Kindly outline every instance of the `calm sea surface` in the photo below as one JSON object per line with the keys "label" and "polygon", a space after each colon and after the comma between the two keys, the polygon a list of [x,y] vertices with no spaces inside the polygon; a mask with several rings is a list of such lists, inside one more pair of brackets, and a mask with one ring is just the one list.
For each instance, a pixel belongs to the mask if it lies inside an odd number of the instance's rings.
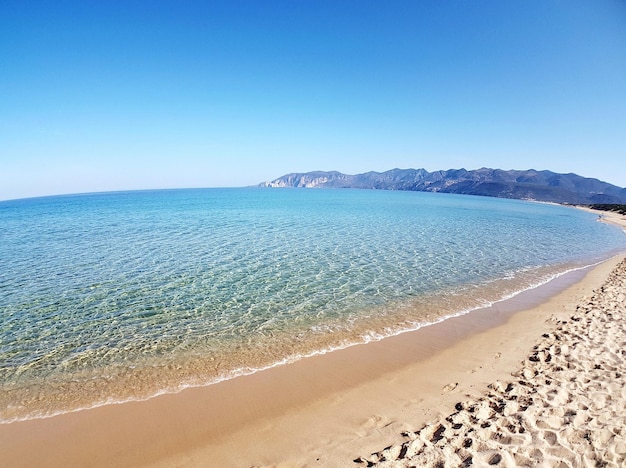
{"label": "calm sea surface", "polygon": [[0,421],[39,417],[116,401],[140,399],[194,385],[204,385],[315,354],[395,334],[463,313],[539,284],[570,269],[587,266],[626,248],[626,236],[621,229],[597,222],[594,215],[572,208],[521,201],[430,193],[344,190],[248,189],[203,189],[92,194],[0,202]]}

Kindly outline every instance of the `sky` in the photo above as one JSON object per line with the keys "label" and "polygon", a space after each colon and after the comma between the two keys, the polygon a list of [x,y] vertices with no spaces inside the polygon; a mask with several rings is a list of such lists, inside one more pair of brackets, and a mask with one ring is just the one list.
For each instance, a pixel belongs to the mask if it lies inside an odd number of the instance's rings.
{"label": "sky", "polygon": [[595,178],[626,187],[626,2],[622,0],[330,1],[131,1],[0,1],[0,200],[56,194],[159,188],[250,186],[292,172],[335,170],[350,174],[399,168],[424,168],[430,171],[455,168],[543,169]]}

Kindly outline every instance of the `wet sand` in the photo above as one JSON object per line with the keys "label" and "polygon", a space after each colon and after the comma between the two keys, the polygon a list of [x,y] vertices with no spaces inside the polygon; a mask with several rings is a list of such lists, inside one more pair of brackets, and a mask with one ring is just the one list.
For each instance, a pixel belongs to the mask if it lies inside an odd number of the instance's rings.
{"label": "wet sand", "polygon": [[[312,358],[207,387],[186,390],[174,395],[165,395],[142,402],[117,404],[36,420],[0,425],[0,466],[365,466],[369,463],[414,464],[407,455],[416,456],[405,444],[430,437],[430,444],[438,426],[429,435],[428,428],[455,413],[479,413],[494,400],[510,394],[507,385],[525,372],[545,372],[536,362],[545,363],[545,350],[554,345],[555,330],[603,294],[593,292],[602,286],[622,257],[616,257],[589,271],[574,272],[541,287],[485,309],[410,333]],[[446,428],[436,436],[453,447],[451,429]],[[589,315],[599,334],[606,324]],[[466,430],[481,428],[469,418]],[[541,351],[539,362],[528,359]],[[596,341],[585,344],[593,351]],[[617,295],[625,293],[618,284]],[[553,440],[546,433],[541,440]],[[603,341],[602,334],[593,339]],[[620,362],[610,364],[618,369]]]}

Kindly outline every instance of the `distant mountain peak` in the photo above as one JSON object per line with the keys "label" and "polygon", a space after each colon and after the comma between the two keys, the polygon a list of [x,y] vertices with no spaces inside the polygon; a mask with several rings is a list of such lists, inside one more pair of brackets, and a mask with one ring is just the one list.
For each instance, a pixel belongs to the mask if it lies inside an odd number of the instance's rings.
{"label": "distant mountain peak", "polygon": [[316,171],[304,173],[290,173],[268,182],[260,183],[261,187],[328,188],[350,188],[419,191],[465,194],[571,204],[626,203],[626,189],[615,186],[597,179],[583,177],[572,173],[564,174],[556,173],[546,170],[504,170],[483,167],[475,170],[452,169],[429,172],[424,169],[393,169],[381,173],[373,171],[361,174],[350,175],[335,171]]}

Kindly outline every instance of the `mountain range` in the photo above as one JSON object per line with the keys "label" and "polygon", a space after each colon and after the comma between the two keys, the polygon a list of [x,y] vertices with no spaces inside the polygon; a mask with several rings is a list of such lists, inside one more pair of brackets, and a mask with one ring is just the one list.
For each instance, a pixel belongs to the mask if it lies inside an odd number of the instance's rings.
{"label": "mountain range", "polygon": [[384,172],[370,172],[353,175],[344,174],[336,171],[320,171],[287,174],[269,182],[258,184],[263,187],[347,188],[420,191],[450,193],[530,200],[568,204],[609,204],[626,203],[626,189],[592,178],[587,178],[571,173],[566,174],[556,173],[546,170],[507,170],[483,168],[475,170],[454,169],[429,172],[424,169],[394,169]]}

